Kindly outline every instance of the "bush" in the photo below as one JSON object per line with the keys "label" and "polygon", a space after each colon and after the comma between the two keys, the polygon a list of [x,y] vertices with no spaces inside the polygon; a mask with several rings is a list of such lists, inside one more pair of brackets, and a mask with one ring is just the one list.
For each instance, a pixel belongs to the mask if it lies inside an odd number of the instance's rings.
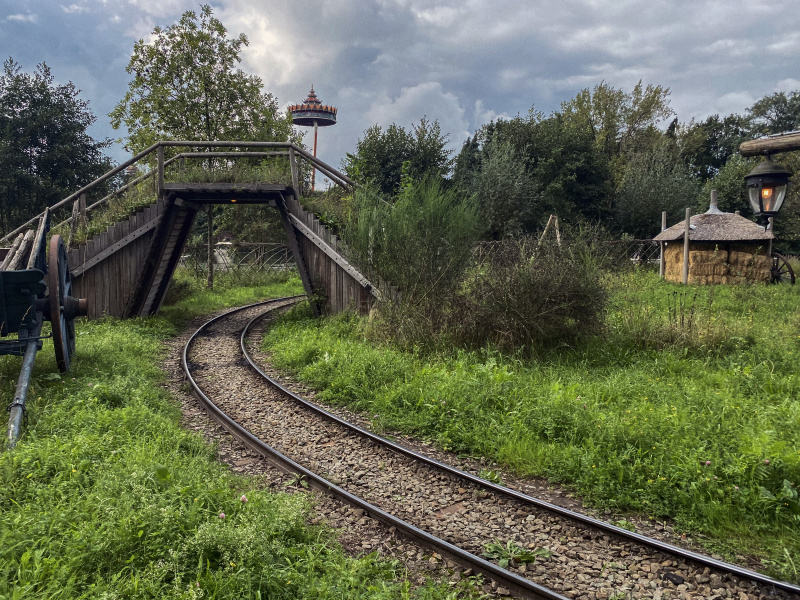
{"label": "bush", "polygon": [[601,280],[598,262],[589,244],[579,236],[559,244],[546,244],[539,247],[534,239],[510,240],[496,244],[486,259],[479,262],[468,271],[459,292],[452,300],[448,328],[458,345],[475,348],[489,344],[505,351],[512,351],[524,348],[528,352],[547,347],[572,343],[578,339],[597,332],[602,325],[607,296]]}
{"label": "bush", "polygon": [[370,265],[378,278],[397,287],[404,303],[418,306],[432,302],[441,301],[451,293],[470,257],[470,249],[478,236],[479,220],[474,200],[459,197],[454,190],[445,190],[440,181],[429,177],[422,182],[406,185],[395,204],[386,203],[374,190],[363,188],[356,192],[354,199],[356,219],[350,222],[345,237],[359,264]]}

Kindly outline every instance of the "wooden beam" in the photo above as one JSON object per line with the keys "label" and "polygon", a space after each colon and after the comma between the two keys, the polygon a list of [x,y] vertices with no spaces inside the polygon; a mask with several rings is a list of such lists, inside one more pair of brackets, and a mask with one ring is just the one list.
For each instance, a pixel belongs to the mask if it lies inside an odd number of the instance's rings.
{"label": "wooden beam", "polygon": [[800,132],[791,132],[743,142],[740,146],[740,154],[743,156],[753,156],[774,154],[791,151],[800,150]]}
{"label": "wooden beam", "polygon": [[196,210],[194,211],[206,210],[208,204],[200,204],[193,202],[188,201],[181,198],[175,198],[174,203],[177,206],[187,209]]}
{"label": "wooden beam", "polygon": [[320,307],[314,297],[313,285],[297,238],[295,226],[293,227],[290,214],[283,198],[277,201],[277,207],[280,213],[282,222],[286,231],[288,244],[292,251],[304,288],[309,299],[309,303],[315,316],[320,316],[321,312]]}
{"label": "wooden beam", "polygon": [[114,244],[110,246],[89,260],[75,269],[71,269],[71,273],[73,277],[78,277],[93,267],[106,259],[121,249],[134,241],[157,226],[160,219],[156,218],[123,238]]}
{"label": "wooden beam", "polygon": [[684,241],[683,264],[683,275],[682,280],[684,285],[688,285],[689,265],[689,257],[690,233],[691,225],[690,221],[692,212],[690,208],[687,207],[685,213],[685,228]]}
{"label": "wooden beam", "polygon": [[362,286],[373,294],[376,298],[380,299],[380,293],[368,280],[347,261],[294,215],[289,214],[289,217],[294,227],[303,235],[318,247],[338,265]]}

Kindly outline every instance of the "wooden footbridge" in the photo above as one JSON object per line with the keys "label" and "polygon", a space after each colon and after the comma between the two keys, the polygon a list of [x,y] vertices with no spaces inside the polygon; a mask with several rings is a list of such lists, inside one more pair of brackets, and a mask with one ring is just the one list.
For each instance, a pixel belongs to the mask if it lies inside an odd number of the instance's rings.
{"label": "wooden footbridge", "polygon": [[[50,208],[50,214],[71,210],[73,214],[53,229],[69,230],[71,240],[79,223],[86,223],[87,214],[137,186],[152,186],[154,202],[81,244],[70,243],[67,262],[72,275],[73,295],[88,300],[89,319],[106,315],[120,317],[148,316],[156,313],[164,300],[172,276],[179,263],[197,214],[215,204],[266,204],[278,210],[305,290],[315,312],[335,313],[347,309],[366,311],[379,292],[342,254],[339,240],[311,213],[303,209],[299,201],[305,173],[317,169],[335,185],[351,190],[353,181],[292,143],[260,142],[223,142],[170,141],[157,143]],[[252,163],[285,161],[286,182],[202,183],[181,180],[182,166],[196,160],[200,165],[233,166],[240,160]],[[134,179],[87,207],[87,195],[123,172]],[[5,246],[37,220],[38,216],[0,240]],[[135,167],[145,172],[135,177]]]}

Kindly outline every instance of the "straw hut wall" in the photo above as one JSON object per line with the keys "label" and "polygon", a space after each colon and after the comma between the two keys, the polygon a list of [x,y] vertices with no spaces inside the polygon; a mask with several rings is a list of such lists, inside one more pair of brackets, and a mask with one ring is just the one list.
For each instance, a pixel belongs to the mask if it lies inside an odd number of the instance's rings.
{"label": "straw hut wall", "polygon": [[[713,284],[735,284],[751,282],[766,282],[770,281],[772,232],[737,214],[723,213],[713,205],[708,212],[690,217],[688,283]],[[663,231],[654,239],[664,245],[663,257],[665,278],[670,281],[682,283],[683,275],[685,220]]]}

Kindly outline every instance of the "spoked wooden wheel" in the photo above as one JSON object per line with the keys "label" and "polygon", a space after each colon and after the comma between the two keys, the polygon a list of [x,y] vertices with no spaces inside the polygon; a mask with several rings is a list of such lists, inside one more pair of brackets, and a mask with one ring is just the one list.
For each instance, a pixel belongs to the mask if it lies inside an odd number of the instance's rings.
{"label": "spoked wooden wheel", "polygon": [[79,299],[72,297],[72,287],[71,276],[68,268],[66,250],[60,235],[53,235],[50,241],[48,265],[48,282],[49,310],[56,358],[59,370],[64,373],[69,369],[72,356],[75,351],[75,332],[74,319],[78,316],[85,316],[87,312],[87,299]]}
{"label": "spoked wooden wheel", "polygon": [[771,283],[784,283],[795,284],[795,275],[793,270],[787,259],[782,255],[776,252],[772,252]]}

